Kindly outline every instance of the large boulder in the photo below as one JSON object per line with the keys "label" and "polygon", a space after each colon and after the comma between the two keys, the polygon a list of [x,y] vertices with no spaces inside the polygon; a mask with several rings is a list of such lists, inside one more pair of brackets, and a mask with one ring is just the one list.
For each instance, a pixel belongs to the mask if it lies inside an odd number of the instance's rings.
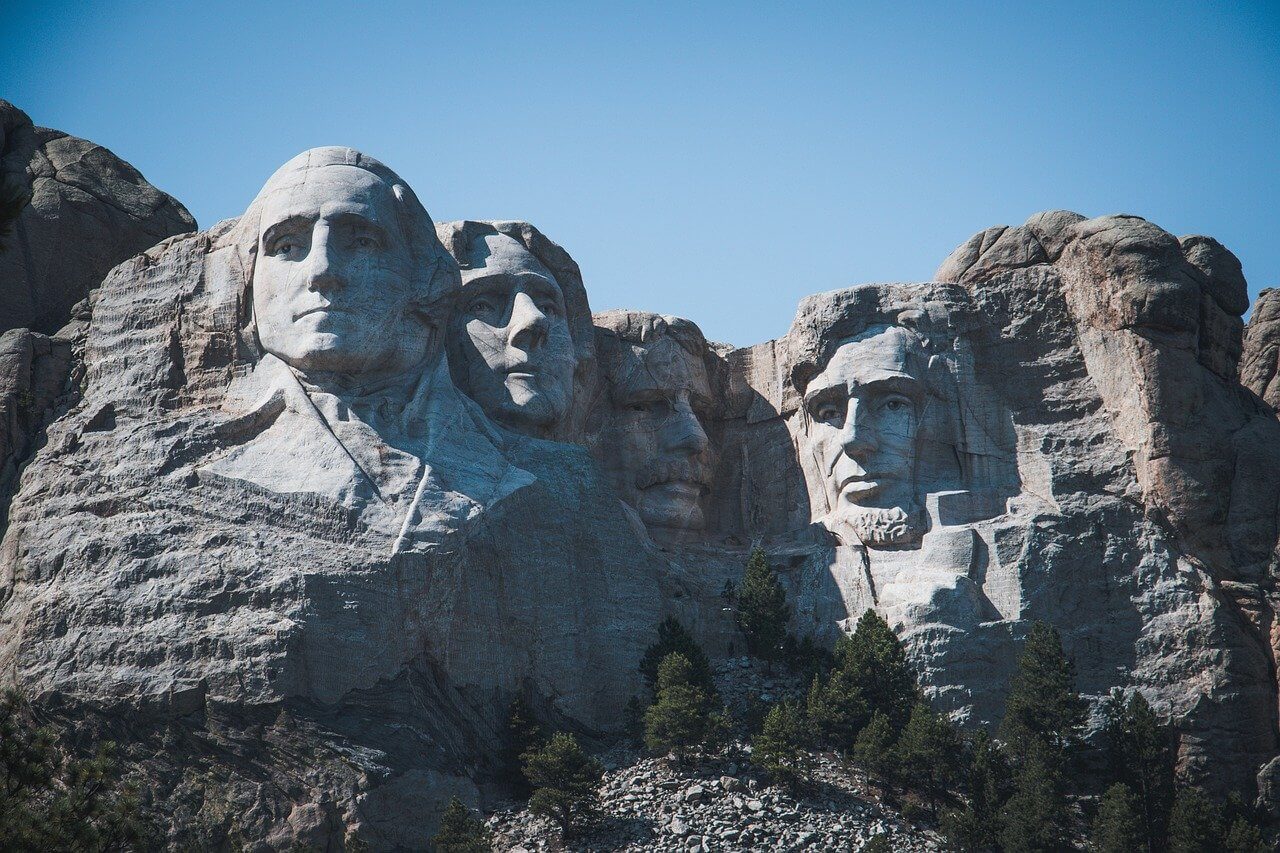
{"label": "large boulder", "polygon": [[1280,289],[1267,288],[1262,290],[1256,302],[1244,335],[1243,355],[1240,366],[1240,378],[1243,385],[1251,390],[1274,408],[1280,409]]}
{"label": "large boulder", "polygon": [[20,205],[10,233],[0,239],[0,332],[22,327],[51,336],[69,320],[72,308],[116,265],[172,235],[196,230],[195,220],[178,201],[151,185],[136,169],[103,147],[56,130],[34,126],[28,115],[10,103],[0,100],[0,190],[10,209]]}

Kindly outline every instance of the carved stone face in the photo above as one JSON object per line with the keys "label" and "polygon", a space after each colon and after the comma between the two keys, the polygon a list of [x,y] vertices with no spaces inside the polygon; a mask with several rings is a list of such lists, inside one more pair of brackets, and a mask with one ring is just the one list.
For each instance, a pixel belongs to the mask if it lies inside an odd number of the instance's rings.
{"label": "carved stone face", "polygon": [[463,271],[463,289],[454,337],[454,350],[464,369],[468,392],[490,417],[518,431],[535,433],[549,430],[565,416],[572,397],[576,355],[566,315],[565,297],[554,275],[518,241],[499,233],[476,240],[470,248],[470,268]]}
{"label": "carved stone face", "polygon": [[920,342],[912,333],[897,326],[874,326],[841,344],[821,371],[808,382],[803,400],[808,422],[805,450],[825,486],[830,521],[851,526],[865,544],[891,544],[905,538],[911,517],[917,510],[915,491],[916,438],[924,389],[918,370]]}
{"label": "carved stone face", "polygon": [[355,377],[399,374],[425,361],[433,348],[433,332],[426,318],[415,310],[413,260],[397,214],[397,201],[390,186],[372,173],[353,166],[333,165],[297,171],[283,180],[264,199],[253,277],[253,305],[259,342],[267,350],[304,374]]}
{"label": "carved stone face", "polygon": [[704,426],[713,404],[711,385],[704,360],[682,348],[673,338],[659,338],[646,346],[632,345],[612,370],[611,472],[622,499],[634,508],[648,527],[675,530],[702,530],[706,525],[704,503],[710,488],[714,464],[713,451]]}

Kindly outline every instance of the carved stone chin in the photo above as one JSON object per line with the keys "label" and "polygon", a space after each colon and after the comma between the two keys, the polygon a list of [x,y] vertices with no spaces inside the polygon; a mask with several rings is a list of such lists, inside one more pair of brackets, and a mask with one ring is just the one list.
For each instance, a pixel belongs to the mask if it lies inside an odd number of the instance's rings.
{"label": "carved stone chin", "polygon": [[859,543],[867,547],[911,546],[918,543],[927,529],[927,518],[922,508],[913,503],[908,507],[851,507],[824,517],[820,522],[844,544]]}

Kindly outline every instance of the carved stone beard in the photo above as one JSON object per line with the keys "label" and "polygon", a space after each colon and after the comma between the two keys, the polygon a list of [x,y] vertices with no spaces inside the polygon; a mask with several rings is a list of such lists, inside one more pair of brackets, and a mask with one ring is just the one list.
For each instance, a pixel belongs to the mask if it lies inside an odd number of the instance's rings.
{"label": "carved stone beard", "polygon": [[889,547],[910,545],[919,541],[925,532],[926,520],[922,508],[913,501],[909,506],[881,508],[871,507],[858,507],[844,510],[827,516],[823,523],[843,544],[853,544],[852,539],[868,547]]}

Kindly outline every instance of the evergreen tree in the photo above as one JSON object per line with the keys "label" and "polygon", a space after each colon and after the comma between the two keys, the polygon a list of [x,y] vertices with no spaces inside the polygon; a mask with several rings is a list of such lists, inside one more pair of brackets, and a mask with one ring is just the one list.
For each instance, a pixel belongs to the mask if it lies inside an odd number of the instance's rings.
{"label": "evergreen tree", "polygon": [[1146,850],[1153,851],[1163,848],[1169,812],[1173,802],[1174,755],[1171,738],[1141,693],[1135,691],[1126,702],[1121,691],[1115,690],[1103,704],[1104,729],[1109,779],[1123,783],[1135,794]]}
{"label": "evergreen tree", "polygon": [[1266,843],[1259,828],[1243,816],[1238,816],[1231,822],[1223,846],[1224,853],[1267,853],[1275,848]]}
{"label": "evergreen tree", "polygon": [[1094,822],[1090,848],[1100,853],[1137,853],[1147,849],[1146,835],[1140,818],[1138,799],[1130,788],[1122,783],[1114,783],[1105,793],[1100,801],[1098,813]]}
{"label": "evergreen tree", "polygon": [[879,784],[887,784],[896,777],[898,768],[893,735],[888,719],[882,712],[876,712],[855,739],[852,751],[852,758],[857,765],[867,772],[870,777]]}
{"label": "evergreen tree", "polygon": [[558,732],[542,746],[533,749],[524,756],[523,774],[534,788],[528,806],[533,813],[548,817],[556,822],[566,836],[596,815],[597,789],[603,773],[602,765],[584,753],[573,734]]}
{"label": "evergreen tree", "polygon": [[980,730],[973,738],[967,753],[968,759],[963,770],[963,787],[969,799],[963,808],[946,812],[942,820],[943,833],[953,847],[963,853],[973,853],[995,849],[1000,831],[1000,810],[1009,793],[1010,770],[998,745],[985,730]]}
{"label": "evergreen tree", "polygon": [[532,709],[522,696],[517,695],[509,705],[506,719],[502,752],[504,781],[511,785],[520,796],[527,796],[530,791],[529,782],[525,777],[522,766],[525,754],[540,742],[542,734]]}
{"label": "evergreen tree", "polygon": [[643,746],[645,734],[645,714],[647,710],[638,696],[632,696],[624,708],[623,715],[624,734],[633,746]]}
{"label": "evergreen tree", "polygon": [[659,665],[670,653],[679,653],[687,659],[692,667],[690,679],[691,683],[701,688],[709,695],[714,696],[716,692],[712,677],[712,670],[708,657],[684,626],[675,617],[668,617],[659,624],[657,641],[646,649],[639,666],[640,671],[650,689],[656,689]]}
{"label": "evergreen tree", "polygon": [[763,550],[757,547],[752,552],[748,560],[743,579],[737,594],[737,623],[744,636],[749,654],[770,663],[778,659],[782,652],[790,612],[785,593],[768,562]]}
{"label": "evergreen tree", "polygon": [[44,853],[51,850],[101,851],[152,847],[158,843],[155,829],[143,819],[133,788],[117,778],[113,743],[104,743],[91,758],[80,758],[61,747],[52,731],[35,725],[25,704],[15,693],[9,693],[0,698],[0,839],[4,850],[19,853]]}
{"label": "evergreen tree", "polygon": [[793,786],[804,773],[802,746],[804,741],[803,722],[798,706],[787,699],[772,706],[766,717],[760,731],[752,740],[752,761],[780,783]]}
{"label": "evergreen tree", "polygon": [[872,610],[867,610],[860,619],[852,635],[838,640],[834,652],[834,667],[827,678],[811,688],[808,702],[811,722],[817,742],[846,751],[850,749],[856,736],[869,722],[875,711],[884,714],[894,737],[906,723],[919,696],[915,671],[907,660],[904,648],[887,623]]}
{"label": "evergreen tree", "polygon": [[1069,849],[1069,813],[1061,788],[1061,780],[1042,752],[1034,750],[1025,755],[1021,763],[1015,770],[1012,782],[1012,793],[1000,809],[999,818],[1001,827],[998,838],[1001,847],[1009,853],[1047,853]]}
{"label": "evergreen tree", "polygon": [[1075,744],[1086,717],[1087,705],[1075,692],[1075,667],[1065,654],[1057,630],[1042,622],[1036,622],[1031,628],[1011,686],[1000,731],[1002,739],[1017,757],[1040,751],[1043,760],[1054,766],[1060,766],[1069,747]]}
{"label": "evergreen tree", "polygon": [[492,849],[492,839],[490,833],[481,820],[473,816],[470,811],[458,798],[453,797],[442,816],[439,829],[433,840],[437,853],[489,853]]}
{"label": "evergreen tree", "polygon": [[678,762],[683,762],[688,750],[713,740],[718,728],[718,718],[712,713],[711,699],[701,686],[693,683],[694,667],[682,653],[672,652],[663,659],[658,671],[656,700],[644,714],[646,746],[658,753],[673,752]]}
{"label": "evergreen tree", "polygon": [[913,709],[908,722],[901,732],[895,751],[900,774],[904,782],[926,797],[936,819],[940,801],[947,796],[959,773],[962,753],[959,733],[949,719],[935,713],[923,702],[918,702]]}
{"label": "evergreen tree", "polygon": [[1168,849],[1173,853],[1210,853],[1221,850],[1225,830],[1221,807],[1196,787],[1184,787],[1177,792],[1169,819]]}

